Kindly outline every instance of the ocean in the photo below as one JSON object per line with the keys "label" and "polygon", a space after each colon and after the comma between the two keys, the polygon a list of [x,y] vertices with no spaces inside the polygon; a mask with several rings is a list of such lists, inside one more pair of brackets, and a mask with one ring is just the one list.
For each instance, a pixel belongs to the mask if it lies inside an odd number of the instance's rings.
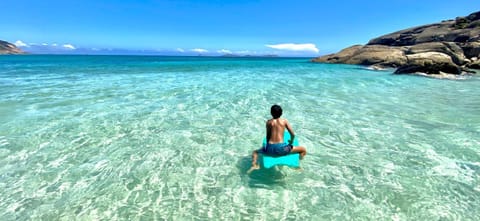
{"label": "ocean", "polygon": [[[361,66],[311,63],[308,58],[246,58],[200,57],[27,55],[23,56],[0,56],[0,220],[325,220],[480,220],[480,76],[474,76],[459,80],[443,80],[407,75],[393,75],[393,70],[375,71]],[[301,170],[283,167],[246,172],[250,167],[252,151],[260,147],[265,133],[265,121],[270,118],[270,107],[274,104],[281,105],[301,144],[307,148],[308,154],[301,163]]]}

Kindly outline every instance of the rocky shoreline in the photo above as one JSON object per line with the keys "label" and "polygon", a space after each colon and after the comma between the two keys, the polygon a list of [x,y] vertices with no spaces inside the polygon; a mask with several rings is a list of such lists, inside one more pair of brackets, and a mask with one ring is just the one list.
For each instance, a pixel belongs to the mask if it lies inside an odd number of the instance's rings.
{"label": "rocky shoreline", "polygon": [[337,53],[327,55],[312,59],[312,62],[329,63],[337,63],[363,65],[371,66],[371,69],[396,68],[395,74],[416,74],[424,76],[443,78],[449,78],[476,73],[472,69],[480,69],[480,11],[471,14],[467,16],[441,22],[407,29],[389,34],[370,40],[367,45],[355,45],[344,49]]}

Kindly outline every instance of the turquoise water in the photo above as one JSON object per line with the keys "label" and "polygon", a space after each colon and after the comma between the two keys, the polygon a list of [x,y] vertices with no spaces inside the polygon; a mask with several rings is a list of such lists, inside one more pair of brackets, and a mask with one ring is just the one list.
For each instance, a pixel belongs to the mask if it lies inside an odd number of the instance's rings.
{"label": "turquoise water", "polygon": [[[480,220],[480,77],[470,77],[464,80],[440,80],[405,75],[397,76],[388,71],[371,71],[359,66],[312,64],[308,59],[264,58],[147,57],[137,56],[32,56],[0,56],[0,220]],[[283,168],[256,171],[247,176],[251,151],[261,145],[270,106],[275,103],[283,106],[285,118],[289,119],[302,145],[307,146],[308,154],[302,162],[303,171]]]}

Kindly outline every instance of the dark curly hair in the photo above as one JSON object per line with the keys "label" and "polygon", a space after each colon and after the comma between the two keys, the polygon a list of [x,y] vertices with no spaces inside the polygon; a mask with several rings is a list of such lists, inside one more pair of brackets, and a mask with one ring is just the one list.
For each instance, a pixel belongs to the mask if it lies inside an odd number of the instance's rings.
{"label": "dark curly hair", "polygon": [[280,118],[280,115],[281,117],[283,111],[281,107],[281,106],[275,104],[275,106],[274,104],[271,108],[271,114],[274,119]]}

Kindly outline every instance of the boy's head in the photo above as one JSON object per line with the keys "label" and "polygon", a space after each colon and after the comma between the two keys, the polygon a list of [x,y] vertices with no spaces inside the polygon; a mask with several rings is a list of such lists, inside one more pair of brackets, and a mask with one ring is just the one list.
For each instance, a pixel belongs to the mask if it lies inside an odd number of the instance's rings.
{"label": "boy's head", "polygon": [[283,110],[282,112],[282,108],[278,105],[276,105],[276,104],[272,106],[271,109],[271,114],[274,119],[280,118],[280,115],[281,117]]}

